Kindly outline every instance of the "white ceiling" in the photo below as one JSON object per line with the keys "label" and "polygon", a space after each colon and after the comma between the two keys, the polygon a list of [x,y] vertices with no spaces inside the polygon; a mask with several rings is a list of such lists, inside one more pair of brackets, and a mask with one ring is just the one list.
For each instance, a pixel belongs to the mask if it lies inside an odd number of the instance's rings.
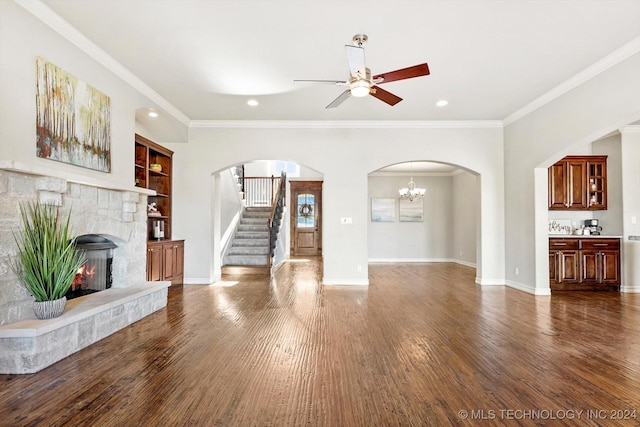
{"label": "white ceiling", "polygon": [[[43,0],[51,8],[191,120],[502,120],[640,35],[640,0],[525,0],[387,1],[344,0],[337,1],[281,0]],[[294,79],[347,79],[348,73],[344,46],[358,33],[367,33],[366,62],[374,75],[426,62],[432,71],[430,76],[388,83],[383,88],[405,99],[393,108],[372,97],[349,99],[337,109],[323,108],[345,89],[334,85],[294,83]],[[261,104],[251,108],[245,103],[252,97]],[[438,108],[435,102],[447,98],[449,106]]]}

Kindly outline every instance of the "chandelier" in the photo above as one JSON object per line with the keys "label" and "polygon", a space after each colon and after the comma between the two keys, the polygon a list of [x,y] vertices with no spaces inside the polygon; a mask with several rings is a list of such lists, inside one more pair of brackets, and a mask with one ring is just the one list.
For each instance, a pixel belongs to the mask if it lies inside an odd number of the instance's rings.
{"label": "chandelier", "polygon": [[[422,198],[426,191],[424,188],[416,188],[414,183],[412,175],[407,187],[399,189],[399,193],[401,198],[408,198],[410,202],[417,198]],[[412,163],[411,165],[411,171],[412,169]]]}

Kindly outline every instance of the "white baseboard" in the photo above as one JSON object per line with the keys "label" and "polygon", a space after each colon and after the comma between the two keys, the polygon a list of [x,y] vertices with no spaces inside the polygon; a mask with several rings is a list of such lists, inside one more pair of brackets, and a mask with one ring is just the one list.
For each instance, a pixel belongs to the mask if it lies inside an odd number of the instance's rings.
{"label": "white baseboard", "polygon": [[506,280],[506,286],[525,292],[531,294],[538,296],[548,296],[552,294],[550,288],[537,288],[524,284],[516,282],[510,280]]}
{"label": "white baseboard", "polygon": [[456,259],[451,260],[451,262],[453,262],[457,264],[472,268],[476,268],[478,266],[474,263],[472,263],[467,261]]}
{"label": "white baseboard", "polygon": [[423,263],[446,262],[454,262],[454,260],[447,258],[369,258],[368,261],[370,263]]}
{"label": "white baseboard", "polygon": [[368,279],[344,279],[346,280],[334,279],[329,280],[327,279],[323,279],[323,285],[332,286],[368,286],[369,284]]}
{"label": "white baseboard", "polygon": [[504,280],[496,279],[484,279],[477,277],[475,279],[475,283],[480,285],[483,286],[504,286],[505,284]]}
{"label": "white baseboard", "polygon": [[628,286],[622,285],[620,289],[620,292],[623,293],[640,293],[640,286]]}
{"label": "white baseboard", "polygon": [[204,278],[192,277],[188,277],[190,278],[184,278],[183,280],[183,284],[190,285],[209,285],[215,283],[215,282],[220,280],[220,278],[212,280],[210,277]]}

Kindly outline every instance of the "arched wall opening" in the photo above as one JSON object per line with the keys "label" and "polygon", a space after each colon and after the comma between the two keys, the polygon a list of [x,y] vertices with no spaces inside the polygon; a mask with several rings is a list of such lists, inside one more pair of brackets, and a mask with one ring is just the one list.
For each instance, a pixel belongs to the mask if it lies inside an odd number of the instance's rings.
{"label": "arched wall opening", "polygon": [[[323,284],[328,285],[368,285],[368,174],[383,167],[415,158],[454,164],[477,173],[478,194],[482,194],[480,201],[479,231],[482,248],[477,251],[477,282],[483,284],[504,284],[504,184],[503,133],[500,123],[349,123],[344,124],[328,123],[253,124],[249,126],[222,123],[216,127],[208,124],[190,129],[190,141],[186,144],[171,144],[177,172],[174,181],[174,234],[185,239],[185,283],[211,283],[215,278],[211,261],[213,256],[212,217],[216,205],[211,188],[215,185],[212,175],[242,162],[260,159],[288,159],[322,172],[322,226]],[[352,218],[352,224],[342,224],[342,218]]]}
{"label": "arched wall opening", "polygon": [[[601,129],[553,154],[534,169],[534,186],[535,200],[534,205],[535,227],[535,286],[537,294],[550,294],[549,273],[548,221],[561,219],[571,221],[573,228],[579,227],[585,219],[595,218],[600,220],[603,235],[614,236],[622,236],[622,284],[620,290],[624,292],[639,292],[638,281],[640,274],[639,262],[640,254],[634,241],[629,241],[628,236],[633,234],[638,228],[632,223],[632,219],[640,207],[640,203],[635,195],[639,189],[640,173],[638,166],[640,159],[640,136],[640,121],[635,121],[628,125],[614,124]],[[566,155],[607,155],[607,209],[598,211],[550,211],[548,207],[549,187],[548,168]]]}
{"label": "arched wall opening", "polygon": [[[211,222],[212,272],[214,280],[220,280],[224,254],[230,242],[245,205],[237,174],[236,167],[242,166],[246,177],[260,177],[267,178],[272,176],[279,177],[281,171],[287,172],[286,206],[290,205],[290,193],[289,188],[291,180],[304,181],[302,180],[319,181],[323,180],[323,174],[313,169],[289,160],[247,160],[230,165],[211,173]],[[290,240],[289,231],[289,220],[287,211],[285,211],[279,239],[283,239],[280,244],[284,251],[285,257],[289,255]]]}
{"label": "arched wall opening", "polygon": [[[482,246],[480,240],[480,174],[455,164],[411,159],[404,162],[388,165],[370,173],[368,179],[369,212],[368,235],[368,254],[370,262],[454,262],[474,268],[478,265]],[[399,189],[407,187],[410,179],[414,181],[416,187],[425,189],[424,197],[411,200],[399,197]],[[383,216],[377,213],[381,208]]]}

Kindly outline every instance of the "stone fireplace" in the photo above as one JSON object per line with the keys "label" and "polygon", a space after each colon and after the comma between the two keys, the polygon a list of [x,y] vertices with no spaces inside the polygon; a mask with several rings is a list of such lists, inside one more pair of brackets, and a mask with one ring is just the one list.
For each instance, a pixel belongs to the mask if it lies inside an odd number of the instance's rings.
{"label": "stone fireplace", "polygon": [[[146,282],[147,200],[148,189],[125,188],[104,182],[92,182],[84,177],[73,178],[63,177],[56,171],[40,169],[10,161],[0,161],[0,373],[24,373],[35,372],[150,314],[166,305],[168,282]],[[100,266],[105,279],[102,284],[80,277],[76,289],[78,298],[69,300],[64,314],[59,318],[47,320],[36,320],[32,308],[33,299],[19,282],[9,267],[9,258],[17,255],[12,232],[20,228],[19,204],[35,200],[56,205],[64,217],[71,212],[71,230],[75,236],[88,235],[82,239],[86,245],[108,246],[108,259]],[[110,270],[111,283],[108,283],[106,270]],[[94,257],[93,251],[87,251],[88,256]]]}

